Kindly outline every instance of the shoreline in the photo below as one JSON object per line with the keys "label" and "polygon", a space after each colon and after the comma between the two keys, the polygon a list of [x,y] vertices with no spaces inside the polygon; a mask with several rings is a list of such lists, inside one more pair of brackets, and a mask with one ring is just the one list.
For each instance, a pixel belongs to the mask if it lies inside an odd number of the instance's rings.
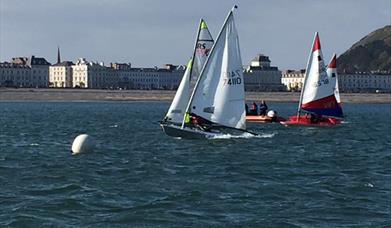
{"label": "shoreline", "polygon": [[[49,102],[123,102],[137,102],[160,101],[171,102],[174,96],[176,91],[164,90],[108,90],[86,89],[69,89],[47,88],[38,89],[34,88],[20,88],[16,89],[12,88],[0,88],[0,102],[38,102],[42,101]],[[298,103],[300,96],[300,92],[246,92],[246,102],[254,101],[258,102],[263,99],[267,102]],[[391,104],[391,93],[340,93],[341,97],[342,103],[364,103],[387,104]]]}

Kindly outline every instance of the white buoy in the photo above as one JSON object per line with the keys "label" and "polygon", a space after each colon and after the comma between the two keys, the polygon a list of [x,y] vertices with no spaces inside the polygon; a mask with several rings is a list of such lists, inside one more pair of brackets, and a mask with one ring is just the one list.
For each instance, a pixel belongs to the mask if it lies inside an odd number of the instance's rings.
{"label": "white buoy", "polygon": [[94,148],[94,143],[92,137],[86,134],[80,134],[82,135],[78,135],[74,140],[72,146],[72,155],[76,155],[76,154],[88,152],[92,152]]}

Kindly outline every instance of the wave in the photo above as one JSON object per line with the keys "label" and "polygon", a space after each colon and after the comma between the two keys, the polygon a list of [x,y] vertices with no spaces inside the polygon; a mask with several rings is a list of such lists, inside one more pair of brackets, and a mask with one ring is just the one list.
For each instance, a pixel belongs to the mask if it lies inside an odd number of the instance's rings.
{"label": "wave", "polygon": [[244,134],[239,135],[235,135],[227,134],[217,135],[210,138],[211,139],[239,139],[244,138],[242,139],[257,138],[270,138],[274,137],[276,133],[264,133],[256,134],[256,135],[246,132],[242,133]]}

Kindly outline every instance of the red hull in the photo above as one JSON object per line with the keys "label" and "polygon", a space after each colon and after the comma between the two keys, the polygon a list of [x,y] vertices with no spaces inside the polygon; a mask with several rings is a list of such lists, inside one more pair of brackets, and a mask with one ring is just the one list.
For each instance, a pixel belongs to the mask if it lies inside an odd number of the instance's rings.
{"label": "red hull", "polygon": [[278,122],[285,121],[287,120],[281,117],[277,117],[277,118],[274,122],[273,119],[270,117],[266,116],[262,116],[250,115],[251,116],[246,116],[246,122],[261,123],[265,123]]}
{"label": "red hull", "polygon": [[341,123],[341,120],[335,118],[327,117],[322,117],[319,121],[315,123],[311,121],[310,117],[304,116],[300,116],[298,120],[297,116],[292,116],[286,121],[282,121],[281,124],[288,125],[292,125],[311,126],[332,126],[337,125]]}

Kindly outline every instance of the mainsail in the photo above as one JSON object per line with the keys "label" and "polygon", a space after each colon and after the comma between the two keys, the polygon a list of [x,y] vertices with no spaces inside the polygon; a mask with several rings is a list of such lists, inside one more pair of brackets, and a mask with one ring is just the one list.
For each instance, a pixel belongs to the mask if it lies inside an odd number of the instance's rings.
{"label": "mainsail", "polygon": [[334,89],[335,85],[331,83],[327,74],[325,66],[321,49],[320,41],[318,33],[316,33],[312,50],[310,56],[308,64],[306,70],[305,80],[299,107],[303,110],[320,115],[330,116],[335,117],[342,117],[342,111],[334,95]]}
{"label": "mainsail", "polygon": [[187,110],[191,115],[196,115],[221,126],[240,129],[245,129],[245,99],[243,73],[238,34],[234,22],[233,11],[232,9],[228,15],[201,73],[196,84],[189,103]]}
{"label": "mainsail", "polygon": [[197,80],[211,48],[213,44],[213,39],[209,31],[205,21],[201,19],[198,30],[198,32],[194,50],[193,51],[193,57],[194,61],[190,60],[187,65],[187,67],[177,91],[165,118],[167,121],[178,124],[182,124],[184,117],[185,111],[190,98],[191,91],[192,91]]}
{"label": "mainsail", "polygon": [[208,27],[206,23],[203,19],[201,19],[199,28],[199,32],[197,37],[196,44],[193,56],[194,61],[193,65],[193,69],[191,73],[190,90],[191,91],[193,90],[197,80],[200,74],[204,64],[214,43],[214,41],[208,29]]}

